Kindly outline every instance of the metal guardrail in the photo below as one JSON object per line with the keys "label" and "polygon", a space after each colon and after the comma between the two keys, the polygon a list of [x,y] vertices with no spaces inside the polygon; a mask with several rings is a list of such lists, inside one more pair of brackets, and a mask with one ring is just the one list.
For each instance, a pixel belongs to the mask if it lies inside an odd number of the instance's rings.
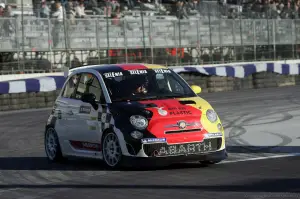
{"label": "metal guardrail", "polygon": [[[266,45],[293,45],[300,44],[299,33],[300,35],[300,20],[284,19],[227,19],[197,18],[182,20],[155,19],[144,17],[143,20],[139,19],[121,19],[116,23],[111,19],[77,19],[73,21],[67,19],[63,22],[59,22],[54,19],[32,18],[24,18],[23,24],[19,18],[0,18],[0,52],[41,51],[78,50],[91,50],[112,49],[116,48],[121,49],[144,48],[191,47],[253,46]],[[22,28],[24,31],[22,36]]]}

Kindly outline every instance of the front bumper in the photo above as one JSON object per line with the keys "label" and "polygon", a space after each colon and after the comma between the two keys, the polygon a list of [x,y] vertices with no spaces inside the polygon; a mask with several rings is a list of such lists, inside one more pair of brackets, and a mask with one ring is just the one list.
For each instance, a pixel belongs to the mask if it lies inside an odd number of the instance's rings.
{"label": "front bumper", "polygon": [[141,157],[125,156],[123,157],[124,163],[126,166],[134,166],[132,165],[139,166],[155,166],[164,165],[168,164],[185,162],[202,161],[206,161],[219,162],[227,158],[228,156],[226,149],[221,150],[213,152],[199,154],[185,155],[178,156],[158,157]]}

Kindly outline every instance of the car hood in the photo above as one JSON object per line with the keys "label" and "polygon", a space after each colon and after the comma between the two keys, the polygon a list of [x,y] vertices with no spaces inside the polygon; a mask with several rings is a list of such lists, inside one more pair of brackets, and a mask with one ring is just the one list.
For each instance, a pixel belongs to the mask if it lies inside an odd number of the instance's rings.
{"label": "car hood", "polygon": [[[129,117],[132,115],[142,115],[148,118],[149,122],[147,130],[157,138],[166,138],[168,143],[179,143],[184,141],[189,142],[194,142],[203,140],[205,134],[209,132],[218,132],[217,124],[220,123],[220,120],[214,123],[208,122],[206,115],[206,111],[213,108],[211,106],[207,101],[199,97],[189,97],[191,98],[173,99],[152,100],[144,101],[124,102],[114,103],[114,110],[120,114],[124,114],[122,118],[126,115]],[[181,124],[183,120],[185,124]]]}
{"label": "car hood", "polygon": [[114,103],[113,107],[115,111],[121,112],[130,115],[136,114],[140,114],[147,117],[144,113],[151,112],[151,119],[155,119],[160,118],[160,119],[175,118],[177,119],[182,118],[182,119],[192,117],[197,118],[198,121],[201,116],[202,112],[198,109],[202,106],[197,107],[199,103],[192,98],[191,99],[187,98],[182,100],[178,99],[170,99],[156,100],[138,101],[134,101],[122,102]]}

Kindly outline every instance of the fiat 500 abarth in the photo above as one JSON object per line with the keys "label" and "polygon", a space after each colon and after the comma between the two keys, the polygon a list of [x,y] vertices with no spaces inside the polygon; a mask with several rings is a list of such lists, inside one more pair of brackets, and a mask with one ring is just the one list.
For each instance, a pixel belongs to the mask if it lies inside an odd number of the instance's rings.
{"label": "fiat 500 abarth", "polygon": [[101,159],[108,167],[113,168],[123,166],[129,163],[129,166],[141,161],[149,161],[153,163],[164,162],[168,163],[188,161],[198,161],[208,164],[217,163],[227,158],[225,143],[224,130],[217,114],[208,102],[198,96],[201,91],[199,86],[189,86],[180,75],[166,67],[147,64],[120,64],[116,65],[85,66],[71,70],[69,75],[56,101],[45,128],[45,150],[49,161],[59,161],[69,156]]}

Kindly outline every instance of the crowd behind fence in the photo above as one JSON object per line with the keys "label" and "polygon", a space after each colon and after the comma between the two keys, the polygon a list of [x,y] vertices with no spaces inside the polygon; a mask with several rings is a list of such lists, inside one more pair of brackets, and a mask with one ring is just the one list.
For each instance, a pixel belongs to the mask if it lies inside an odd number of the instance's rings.
{"label": "crowd behind fence", "polygon": [[[280,6],[282,1],[276,1],[277,7],[271,3],[264,5],[255,3],[243,5],[243,9],[235,9],[225,4],[207,4],[203,3],[195,9],[197,13],[193,13],[191,9],[187,11],[182,10],[176,15],[155,14],[155,10],[144,8],[142,10],[130,11],[131,15],[126,15],[119,17],[100,12],[105,15],[97,15],[79,18],[72,18],[64,16],[62,20],[49,17],[41,16],[39,11],[37,16],[10,17],[6,15],[0,19],[0,55],[1,61],[0,70],[4,70],[4,56],[8,53],[22,54],[35,52],[44,53],[53,53],[64,52],[69,55],[75,51],[106,51],[106,56],[94,59],[93,63],[138,62],[143,62],[173,65],[186,63],[190,64],[215,63],[242,61],[289,59],[298,58],[300,40],[299,36],[300,30],[300,20],[296,17],[295,6],[289,9],[285,6]],[[143,51],[142,59],[132,60],[126,55],[137,52],[135,50]],[[23,58],[13,58],[14,65],[17,61],[18,69],[25,68]],[[176,58],[170,58],[166,49],[177,49]],[[109,55],[110,50],[121,50],[116,59]],[[179,56],[178,49],[184,49],[187,56],[183,57]],[[277,8],[282,10],[276,15],[274,12]],[[68,59],[64,64],[72,62]]]}
{"label": "crowd behind fence", "polygon": [[[200,47],[244,46],[254,46],[270,45],[274,46],[281,45],[295,45],[300,44],[300,20],[284,19],[219,19],[215,20],[209,19],[170,20],[168,19],[150,19],[144,18],[143,23],[140,19],[120,20],[116,21],[109,19],[77,19],[72,22],[65,20],[65,25],[57,24],[55,19],[49,19],[27,18],[23,20],[23,27],[20,19],[10,18],[0,18],[0,24],[2,24],[0,42],[0,52],[17,52],[21,50],[30,51],[55,51],[68,49],[73,50],[107,49],[155,48],[173,47],[177,48]],[[22,37],[22,28],[24,32]]]}

